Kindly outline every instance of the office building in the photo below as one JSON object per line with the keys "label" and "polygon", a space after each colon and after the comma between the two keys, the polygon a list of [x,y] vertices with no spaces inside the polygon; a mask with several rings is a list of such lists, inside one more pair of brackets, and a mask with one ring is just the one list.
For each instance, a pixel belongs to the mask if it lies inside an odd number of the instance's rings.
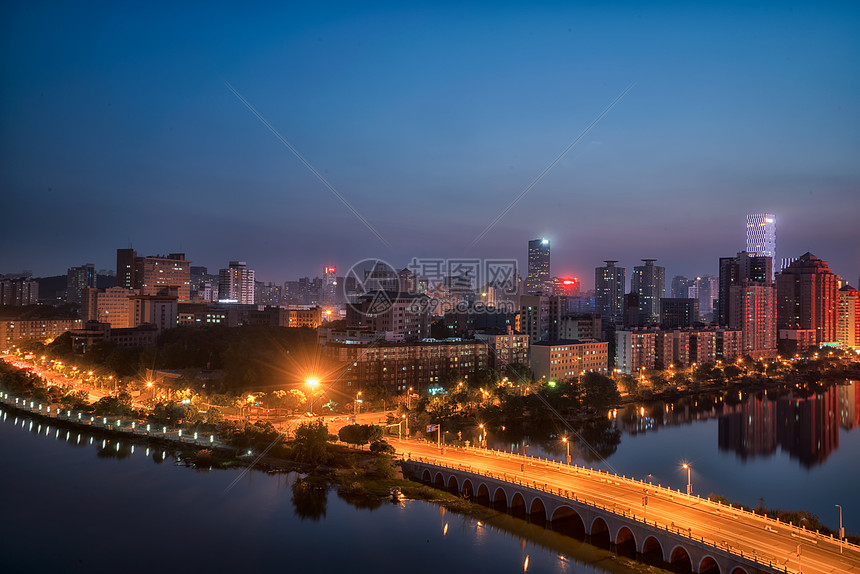
{"label": "office building", "polygon": [[617,260],[605,260],[606,266],[595,268],[595,309],[607,323],[613,323],[617,325],[622,325],[624,316],[625,274],[625,268],[616,266]]}
{"label": "office building", "polygon": [[228,268],[219,270],[219,302],[226,302],[246,305],[255,304],[255,274],[254,270],[248,269],[246,262],[242,261],[230,261]]}
{"label": "office building", "polygon": [[856,349],[860,348],[860,292],[849,285],[845,285],[838,291],[837,320],[837,339],[843,347]]}
{"label": "office building", "polygon": [[577,377],[584,373],[595,372],[606,374],[608,370],[608,342],[601,342],[594,340],[577,340],[573,341],[540,342],[530,347],[530,366],[536,379],[559,380]]}
{"label": "office building", "polygon": [[549,295],[551,291],[552,285],[550,273],[550,241],[547,239],[536,239],[528,242],[528,266],[527,271],[526,290],[527,294],[532,295],[542,294]]}
{"label": "office building", "polygon": [[754,256],[763,257],[769,257],[776,262],[776,217],[772,214],[751,214],[746,216],[746,252]]}
{"label": "office building", "polygon": [[118,286],[105,289],[89,288],[84,290],[82,299],[81,316],[84,322],[93,321],[110,324],[113,329],[133,327],[131,313],[130,297],[137,294],[132,290]]}
{"label": "office building", "polygon": [[776,277],[777,305],[777,322],[780,329],[813,329],[816,333],[816,344],[835,341],[837,322],[837,277],[830,269],[826,262],[808,252],[792,263]]}
{"label": "office building", "polygon": [[461,340],[399,342],[377,341],[369,343],[348,342],[327,342],[322,348],[322,358],[334,365],[341,365],[342,369],[333,384],[335,393],[350,398],[367,385],[383,384],[389,395],[402,394],[411,388],[414,393],[440,392],[442,383],[458,379],[466,382],[480,369],[486,369],[489,365],[489,350],[485,341]]}
{"label": "office building", "polygon": [[696,287],[697,283],[695,279],[689,279],[683,276],[673,276],[671,284],[671,298],[687,298],[696,296]]}
{"label": "office building", "polygon": [[84,289],[96,286],[96,274],[93,264],[88,264],[78,267],[68,268],[67,275],[66,302],[70,303],[81,304],[82,300],[82,293]]}
{"label": "office building", "polygon": [[180,302],[189,302],[191,294],[191,283],[190,260],[186,260],[184,253],[172,253],[168,255],[159,255],[143,257],[137,255],[133,249],[117,249],[117,286],[129,289],[134,289],[140,295],[156,295],[161,291],[168,288],[175,288]]}
{"label": "office building", "polygon": [[699,300],[696,298],[661,298],[661,318],[660,323],[663,328],[672,329],[677,328],[692,327],[699,321]]}
{"label": "office building", "polygon": [[654,325],[660,323],[660,300],[665,297],[665,267],[654,265],[655,259],[642,259],[645,265],[635,266],[631,281],[631,292],[638,294],[639,298],[639,307],[640,325]]}
{"label": "office building", "polygon": [[709,318],[713,316],[715,303],[718,297],[718,282],[717,278],[711,275],[705,275],[696,278],[696,284],[695,288],[699,303],[699,313],[701,318]]}

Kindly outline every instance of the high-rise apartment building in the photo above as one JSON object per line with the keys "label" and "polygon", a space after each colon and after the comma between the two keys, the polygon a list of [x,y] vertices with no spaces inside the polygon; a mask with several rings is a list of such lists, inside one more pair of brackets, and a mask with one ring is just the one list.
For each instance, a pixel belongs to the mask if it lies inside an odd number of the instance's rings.
{"label": "high-rise apartment building", "polygon": [[38,282],[22,276],[21,278],[5,279],[0,280],[0,305],[13,306],[22,306],[38,304],[39,295]]}
{"label": "high-rise apartment building", "polygon": [[777,321],[780,329],[814,329],[816,333],[816,344],[836,341],[837,307],[837,277],[830,269],[826,262],[807,252],[776,276],[777,304]]}
{"label": "high-rise apartment building", "polygon": [[713,314],[715,302],[718,297],[718,283],[717,278],[711,275],[707,275],[696,278],[696,295],[699,301],[699,309],[700,317],[707,317]]}
{"label": "high-rise apartment building", "polygon": [[731,309],[730,290],[731,286],[745,282],[749,282],[768,285],[772,284],[773,266],[772,258],[765,256],[756,256],[742,250],[737,256],[720,258],[719,263],[719,273],[718,296],[715,309],[715,318],[717,323],[722,326],[729,325],[730,318],[732,313]]}
{"label": "high-rise apartment building", "polygon": [[683,276],[673,276],[671,284],[671,298],[687,298],[696,296],[696,292],[697,280],[687,278]]}
{"label": "high-rise apartment building", "polygon": [[736,257],[720,258],[719,295],[717,317],[718,324],[742,331],[742,352],[755,357],[776,356],[776,329],[775,296],[772,280],[773,260],[770,256],[754,256],[743,250]]}
{"label": "high-rise apartment building", "polygon": [[525,295],[520,298],[520,331],[530,336],[529,343],[533,345],[540,341],[548,341],[550,338],[550,330],[552,323],[551,313],[549,301],[549,297],[541,295]]}
{"label": "high-rise apartment building", "polygon": [[82,303],[82,293],[84,289],[96,286],[96,273],[93,264],[88,264],[78,267],[68,268],[67,277],[66,302],[80,304]]}
{"label": "high-rise apartment building", "polygon": [[550,241],[547,239],[536,239],[528,241],[528,271],[526,283],[526,292],[531,295],[538,294],[542,294],[549,295],[552,287],[552,283],[550,273]]}
{"label": "high-rise apartment building", "polygon": [[616,266],[617,260],[605,260],[606,266],[595,268],[595,309],[605,321],[619,325],[623,324],[624,310],[625,280],[625,268]]}
{"label": "high-rise apartment building", "polygon": [[757,256],[765,256],[776,260],[776,217],[772,214],[750,214],[746,216],[746,251],[752,255]]}
{"label": "high-rise apartment building", "polygon": [[130,249],[117,249],[116,280],[116,285],[128,289],[134,289],[134,263],[137,256],[135,250]]}
{"label": "high-rise apartment building", "polygon": [[845,285],[838,291],[837,320],[837,340],[845,347],[858,349],[860,346],[860,292],[849,285]]}
{"label": "high-rise apartment building", "polygon": [[655,259],[642,259],[645,265],[635,266],[631,281],[631,292],[638,294],[639,298],[639,325],[651,325],[660,323],[660,306],[661,298],[665,297],[665,267],[654,265]]}
{"label": "high-rise apartment building", "polygon": [[248,269],[245,261],[230,261],[228,269],[221,269],[219,275],[219,300],[223,302],[226,301],[242,304],[254,304],[255,300],[255,274],[254,270]]}
{"label": "high-rise apartment building", "polygon": [[190,302],[191,283],[190,260],[185,259],[185,253],[172,253],[168,255],[159,255],[143,257],[137,255],[133,249],[117,249],[117,286],[136,290],[139,295],[157,295],[165,289],[173,288],[177,290],[179,302]]}

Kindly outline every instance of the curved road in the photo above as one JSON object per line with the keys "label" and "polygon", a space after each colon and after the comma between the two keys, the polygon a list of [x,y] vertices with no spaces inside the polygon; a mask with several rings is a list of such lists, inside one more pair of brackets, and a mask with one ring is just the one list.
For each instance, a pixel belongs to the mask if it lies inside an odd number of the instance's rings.
{"label": "curved road", "polygon": [[[631,479],[572,466],[504,453],[478,449],[445,448],[442,455],[438,446],[428,443],[393,439],[399,455],[419,457],[444,465],[463,465],[473,472],[499,474],[521,481],[533,482],[554,490],[560,489],[575,492],[578,500],[628,511],[640,519],[645,516],[649,522],[656,521],[663,526],[675,525],[674,530],[692,537],[701,538],[747,556],[755,556],[766,564],[770,561],[780,570],[813,574],[860,573],[860,548],[845,543],[841,554],[839,541],[749,513]],[[647,510],[642,503],[646,490],[648,497]],[[798,544],[801,550],[798,558]]]}

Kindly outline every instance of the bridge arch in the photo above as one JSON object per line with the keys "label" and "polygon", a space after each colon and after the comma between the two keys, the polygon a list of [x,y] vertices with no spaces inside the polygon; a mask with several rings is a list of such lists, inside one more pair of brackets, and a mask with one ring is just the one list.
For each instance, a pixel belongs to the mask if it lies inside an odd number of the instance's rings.
{"label": "bridge arch", "polygon": [[610,535],[608,526],[605,520],[601,517],[597,515],[592,521],[590,528],[589,535],[591,539],[590,543],[595,546],[606,549],[609,549],[610,545]]}
{"label": "bridge arch", "polygon": [[579,513],[571,507],[566,505],[562,505],[555,509],[551,517],[551,525],[553,530],[580,540],[583,540],[585,536],[585,524]]}
{"label": "bridge arch", "polygon": [[662,566],[664,561],[663,549],[658,539],[653,536],[647,536],[642,543],[642,548],[641,552],[643,561],[647,564],[654,566]]}
{"label": "bridge arch", "polygon": [[507,494],[503,487],[499,486],[495,490],[493,494],[492,501],[493,505],[497,505],[502,506],[506,509],[508,508],[508,499]]}
{"label": "bridge arch", "polygon": [[721,574],[721,571],[719,565],[713,557],[709,555],[705,555],[700,562],[698,570],[698,574]]}
{"label": "bridge arch", "polygon": [[746,570],[740,566],[736,566],[738,567],[733,568],[730,574],[748,574]]}
{"label": "bridge arch", "polygon": [[424,469],[421,479],[423,483],[428,484],[432,482],[431,474],[429,470],[428,469]]}
{"label": "bridge arch", "polygon": [[542,499],[538,495],[532,500],[529,513],[530,517],[534,520],[543,521],[547,521],[547,511]]}
{"label": "bridge arch", "polygon": [[526,514],[526,505],[525,500],[523,496],[520,492],[516,492],[511,498],[510,509],[512,514],[518,515],[522,516]]}
{"label": "bridge arch", "polygon": [[448,479],[447,484],[447,489],[452,492],[458,493],[460,492],[457,477],[453,474],[451,474]]}
{"label": "bridge arch", "polygon": [[490,498],[489,489],[485,483],[481,483],[478,488],[475,496],[475,500],[481,504],[490,505]]}
{"label": "bridge arch", "polygon": [[637,546],[635,536],[631,529],[623,525],[618,531],[615,538],[616,553],[619,555],[635,559]]}
{"label": "bridge arch", "polygon": [[472,499],[474,495],[474,488],[470,479],[464,479],[461,490],[461,494],[467,498]]}
{"label": "bridge arch", "polygon": [[667,561],[670,565],[670,569],[674,572],[685,573],[692,572],[692,560],[689,553],[686,548],[681,545],[676,545],[672,550]]}
{"label": "bridge arch", "polygon": [[435,488],[442,490],[446,489],[445,488],[445,483],[444,478],[441,472],[437,472],[434,478],[433,484]]}

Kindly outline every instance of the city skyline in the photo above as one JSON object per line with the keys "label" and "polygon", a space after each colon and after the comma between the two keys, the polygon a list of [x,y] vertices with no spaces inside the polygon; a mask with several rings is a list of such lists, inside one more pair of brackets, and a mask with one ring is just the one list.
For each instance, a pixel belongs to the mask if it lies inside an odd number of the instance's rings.
{"label": "city skyline", "polygon": [[[2,64],[6,80],[0,99],[0,176],[6,213],[0,269],[7,274],[30,268],[41,277],[87,263],[112,269],[115,249],[132,245],[141,253],[185,252],[195,264],[218,270],[232,260],[246,260],[264,282],[318,274],[325,264],[347,269],[353,262],[374,256],[404,267],[412,257],[515,257],[525,266],[525,240],[546,236],[553,244],[553,276],[578,276],[589,290],[594,267],[611,258],[630,268],[642,258],[659,258],[669,276],[715,274],[719,257],[744,249],[744,215],[773,212],[779,221],[779,256],[818,255],[852,283],[860,273],[856,216],[860,209],[856,96],[860,90],[857,69],[859,11],[855,4],[677,8],[658,3],[645,7],[492,7],[474,3],[454,9],[343,7],[340,17],[320,6],[299,6],[263,14],[216,6],[204,17],[192,9],[84,10],[56,6],[4,7]],[[348,208],[260,119],[276,130],[353,209]]]}

